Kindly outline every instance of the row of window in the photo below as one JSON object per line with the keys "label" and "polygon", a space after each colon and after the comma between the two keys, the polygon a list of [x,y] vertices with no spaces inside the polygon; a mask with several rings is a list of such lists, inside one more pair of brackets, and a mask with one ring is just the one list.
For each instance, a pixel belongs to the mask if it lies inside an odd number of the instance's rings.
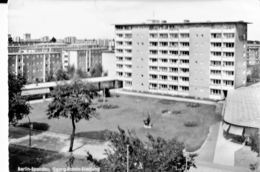
{"label": "row of window", "polygon": [[234,57],[235,53],[234,55],[234,52],[225,52],[215,51],[211,51],[211,55],[214,56],[219,57],[223,56],[221,57]]}
{"label": "row of window", "polygon": [[149,89],[152,90],[159,90],[157,89],[166,90],[181,91],[187,91],[185,92],[189,91],[189,87],[187,86],[185,86],[171,85],[165,84],[149,83]]}
{"label": "row of window", "polygon": [[218,42],[211,42],[211,47],[218,48],[222,47],[225,48],[234,48],[235,44],[232,42],[227,42],[229,43],[225,42],[224,43]]}
{"label": "row of window", "polygon": [[211,33],[211,38],[219,39],[223,38],[230,39],[235,37],[235,33]]}
{"label": "row of window", "polygon": [[215,75],[221,75],[223,72],[223,75],[230,76],[234,76],[234,71],[228,71],[222,70],[224,71],[218,70],[210,70],[210,74]]}
{"label": "row of window", "polygon": [[160,75],[150,74],[149,77],[149,79],[154,80],[159,80],[157,79],[167,81],[167,80],[172,81],[178,81],[178,80],[180,81],[187,82],[189,81],[189,77],[180,77],[171,75],[167,76],[169,75]]}
{"label": "row of window", "polygon": [[210,66],[218,66],[216,67],[220,66],[233,67],[234,66],[234,62],[226,61],[224,61],[220,62],[222,61],[217,61],[211,60],[210,62]]}
{"label": "row of window", "polygon": [[210,82],[212,85],[221,85],[230,86],[234,86],[234,81],[232,80],[225,80],[215,79],[211,79]]}
{"label": "row of window", "polygon": [[180,68],[172,67],[168,67],[158,66],[160,67],[156,66],[149,66],[149,70],[152,71],[168,72],[175,72],[175,73],[179,71],[179,72],[184,73],[189,73],[189,68]]}

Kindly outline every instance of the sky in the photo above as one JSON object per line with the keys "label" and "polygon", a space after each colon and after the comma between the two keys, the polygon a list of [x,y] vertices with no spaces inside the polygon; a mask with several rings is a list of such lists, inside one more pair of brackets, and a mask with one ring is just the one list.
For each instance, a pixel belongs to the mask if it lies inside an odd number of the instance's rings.
{"label": "sky", "polygon": [[39,38],[45,36],[60,38],[68,36],[75,36],[78,38],[114,38],[114,24],[127,23],[143,23],[150,19],[154,19],[167,20],[167,22],[183,22],[186,18],[192,22],[205,21],[235,21],[242,20],[253,23],[248,25],[248,39],[253,40],[260,40],[260,0],[156,0],[72,0],[9,0],[8,13],[8,32],[13,36],[21,36],[25,33],[31,33],[32,38]]}

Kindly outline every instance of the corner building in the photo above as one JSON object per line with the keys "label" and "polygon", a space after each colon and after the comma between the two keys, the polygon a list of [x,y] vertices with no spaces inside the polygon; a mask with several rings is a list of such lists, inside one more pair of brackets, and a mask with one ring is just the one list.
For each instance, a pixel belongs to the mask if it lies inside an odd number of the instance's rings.
{"label": "corner building", "polygon": [[123,89],[141,92],[157,93],[161,94],[185,96],[198,98],[221,99],[227,95],[228,90],[237,88],[246,85],[246,67],[247,23],[242,21],[232,22],[192,22],[186,21],[183,23],[156,22],[137,24],[115,24],[116,37],[115,42],[116,68],[116,74],[117,78],[123,81]]}

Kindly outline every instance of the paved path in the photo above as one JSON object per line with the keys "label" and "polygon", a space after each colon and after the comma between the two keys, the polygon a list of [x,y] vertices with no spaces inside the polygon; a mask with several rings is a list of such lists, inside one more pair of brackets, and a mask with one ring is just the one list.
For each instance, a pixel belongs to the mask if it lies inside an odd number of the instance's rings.
{"label": "paved path", "polygon": [[217,142],[218,134],[220,123],[219,121],[218,123],[217,123],[210,127],[210,130],[206,140],[205,141],[201,147],[196,153],[198,153],[198,157],[196,158],[198,161],[213,162],[215,153],[215,150]]}
{"label": "paved path", "polygon": [[212,101],[202,100],[193,99],[189,98],[175,97],[173,96],[159,95],[144,93],[139,93],[135,92],[125,91],[121,89],[113,89],[115,90],[110,90],[111,93],[123,94],[127,95],[136,96],[147,97],[160,99],[164,99],[178,101],[187,102],[196,103],[212,105],[216,105],[216,102]]}
{"label": "paved path", "polygon": [[233,166],[235,165],[235,152],[243,147],[243,145],[231,142],[230,140],[226,140],[223,135],[222,123],[219,128],[218,138],[216,147],[215,152],[215,154],[213,162],[219,164]]}
{"label": "paved path", "polygon": [[197,167],[198,168],[193,168],[188,172],[250,172],[250,170],[248,169],[235,167],[223,165],[210,163],[206,162],[198,162],[196,163]]}
{"label": "paved path", "polygon": [[[70,135],[51,132],[47,131],[31,137],[32,141],[32,147],[35,147],[48,150],[60,152],[59,153],[67,154],[69,149],[70,141]],[[86,139],[86,138],[75,137],[74,142],[73,150],[73,154],[78,157],[86,157],[87,153],[88,152],[92,154],[94,158],[98,159],[102,159],[106,157],[105,153],[105,149],[109,149],[109,143],[107,142],[102,142],[95,140]],[[9,139],[9,143],[11,144],[15,144],[24,146],[28,146],[29,141],[29,137],[28,135],[17,139]]]}

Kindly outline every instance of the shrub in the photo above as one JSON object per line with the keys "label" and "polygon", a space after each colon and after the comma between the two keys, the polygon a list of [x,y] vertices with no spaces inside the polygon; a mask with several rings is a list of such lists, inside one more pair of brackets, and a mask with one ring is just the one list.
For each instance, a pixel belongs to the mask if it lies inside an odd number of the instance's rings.
{"label": "shrub", "polygon": [[181,111],[179,110],[174,111],[170,112],[174,115],[182,114],[181,113]]}
{"label": "shrub", "polygon": [[200,106],[200,104],[198,103],[189,103],[185,106],[195,108]]}
{"label": "shrub", "polygon": [[[49,129],[49,125],[46,123],[44,123],[32,122],[33,126],[33,129],[36,130],[47,131]],[[30,128],[29,123],[30,122],[25,122],[27,123],[22,123],[17,126],[19,127]]]}
{"label": "shrub", "polygon": [[115,109],[119,107],[118,105],[106,104],[102,105],[100,105],[96,108],[110,109]]}
{"label": "shrub", "polygon": [[186,127],[194,127],[198,126],[198,123],[195,121],[187,121],[189,122],[185,122],[184,125]]}
{"label": "shrub", "polygon": [[167,109],[165,109],[160,112],[162,113],[166,113],[170,111]]}

